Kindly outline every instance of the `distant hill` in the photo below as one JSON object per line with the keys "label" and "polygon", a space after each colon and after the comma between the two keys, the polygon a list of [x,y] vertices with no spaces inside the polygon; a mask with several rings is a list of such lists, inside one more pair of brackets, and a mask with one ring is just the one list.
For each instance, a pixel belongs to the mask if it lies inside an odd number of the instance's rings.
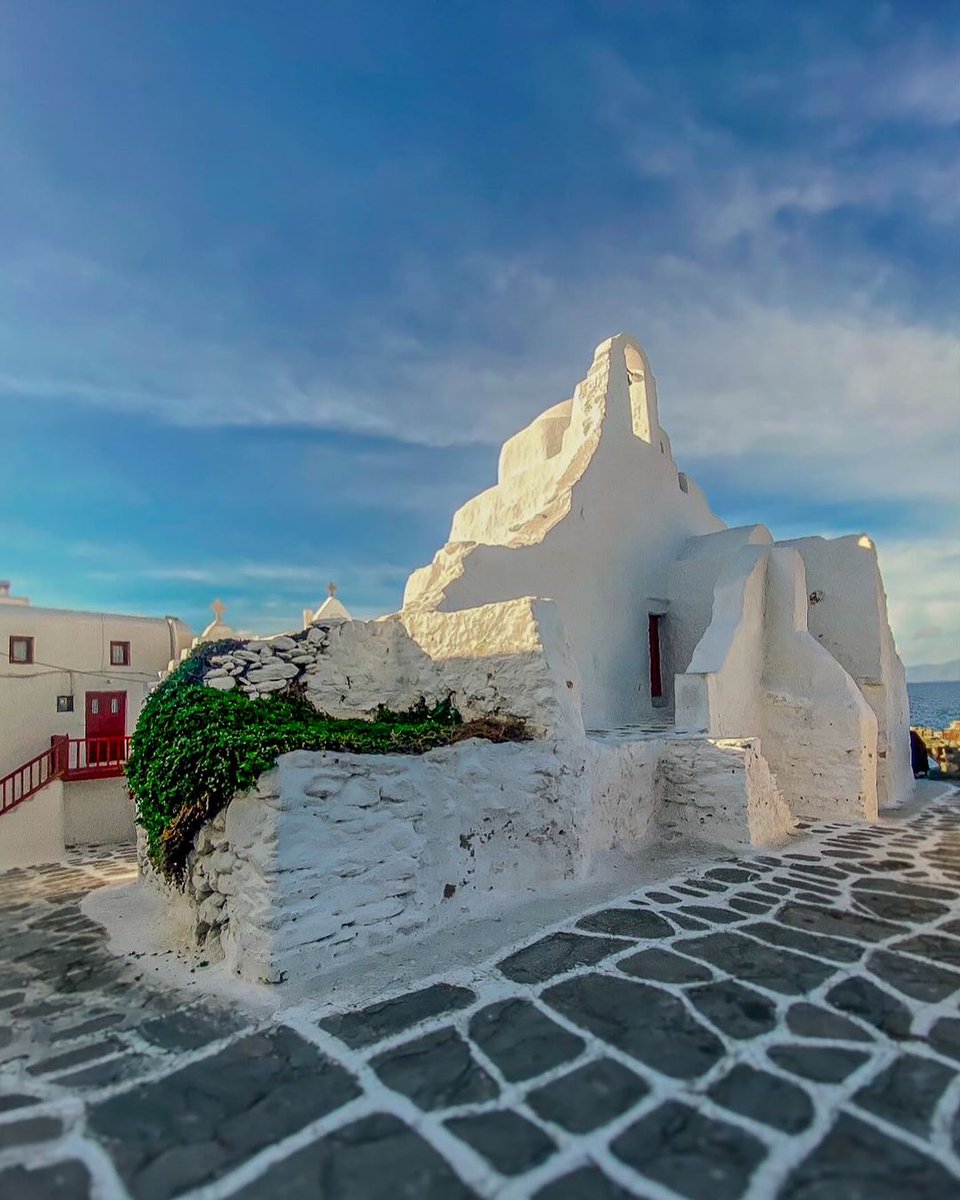
{"label": "distant hill", "polygon": [[949,682],[960,681],[960,658],[946,663],[918,665],[906,668],[906,678],[908,683],[933,682]]}

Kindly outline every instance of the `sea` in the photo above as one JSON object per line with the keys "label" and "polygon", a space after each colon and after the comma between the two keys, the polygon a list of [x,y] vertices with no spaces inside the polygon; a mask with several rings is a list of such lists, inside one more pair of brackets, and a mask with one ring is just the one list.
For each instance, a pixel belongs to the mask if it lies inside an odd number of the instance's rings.
{"label": "sea", "polygon": [[955,720],[960,720],[960,681],[938,682],[908,683],[908,689],[911,725],[942,730]]}

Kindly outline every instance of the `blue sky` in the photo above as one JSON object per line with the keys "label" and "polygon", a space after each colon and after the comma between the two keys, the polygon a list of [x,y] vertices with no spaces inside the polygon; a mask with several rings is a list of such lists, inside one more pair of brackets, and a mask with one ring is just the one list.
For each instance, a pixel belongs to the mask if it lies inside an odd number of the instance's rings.
{"label": "blue sky", "polygon": [[36,603],[177,614],[199,628],[218,594],[234,624],[267,631],[295,624],[332,578],[357,616],[396,609],[406,575],[444,543],[454,507],[493,481],[498,444],[543,409],[569,395],[602,338],[625,328],[643,341],[658,378],[662,418],[681,466],[693,474],[728,523],[764,520],[777,536],[868,531],[879,543],[897,639],[907,662],[937,662],[960,654],[958,231],[960,220],[960,8],[954,3],[710,3],[551,0],[549,4],[417,2],[246,3],[7,0],[0,46],[0,399],[5,443],[0,573]]}

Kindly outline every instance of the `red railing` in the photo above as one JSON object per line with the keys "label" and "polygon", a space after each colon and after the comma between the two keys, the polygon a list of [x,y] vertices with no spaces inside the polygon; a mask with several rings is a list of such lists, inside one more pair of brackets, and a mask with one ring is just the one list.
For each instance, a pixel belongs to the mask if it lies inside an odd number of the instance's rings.
{"label": "red railing", "polygon": [[121,775],[129,756],[131,737],[123,736],[64,740],[66,745],[63,775],[66,780],[101,778]]}
{"label": "red railing", "polygon": [[131,739],[127,737],[84,738],[72,739],[62,735],[54,735],[49,748],[0,779],[0,816],[32,796],[54,779],[61,778],[68,781],[115,777],[122,775],[129,755]]}
{"label": "red railing", "polygon": [[50,781],[62,775],[59,752],[56,746],[52,746],[43,752],[0,779],[0,814],[7,812],[36,793]]}

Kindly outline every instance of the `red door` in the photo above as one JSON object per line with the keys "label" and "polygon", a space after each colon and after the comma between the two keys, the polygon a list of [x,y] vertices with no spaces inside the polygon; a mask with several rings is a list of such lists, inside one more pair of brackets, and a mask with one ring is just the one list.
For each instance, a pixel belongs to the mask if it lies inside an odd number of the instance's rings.
{"label": "red door", "polygon": [[79,766],[118,761],[124,759],[124,741],[126,730],[126,692],[87,692],[85,699],[85,736],[87,740],[87,762]]}

